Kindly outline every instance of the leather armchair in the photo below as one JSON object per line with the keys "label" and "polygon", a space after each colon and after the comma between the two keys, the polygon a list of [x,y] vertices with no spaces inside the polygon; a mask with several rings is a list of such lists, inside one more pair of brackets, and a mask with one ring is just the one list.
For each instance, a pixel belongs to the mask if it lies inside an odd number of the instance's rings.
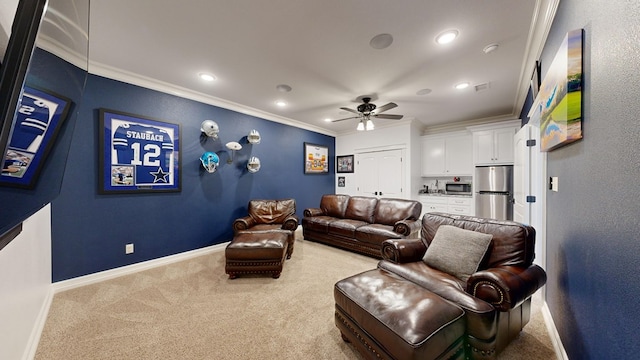
{"label": "leather armchair", "polygon": [[299,219],[296,213],[296,206],[295,199],[281,199],[279,200],[251,200],[248,204],[248,215],[234,220],[233,225],[234,234],[238,234],[242,232],[251,232],[255,233],[264,232],[285,232],[288,236],[288,258],[292,254],[295,240],[294,233],[299,225]]}
{"label": "leather armchair", "polygon": [[[504,221],[441,213],[428,213],[422,218],[421,239],[388,239],[382,245],[383,260],[378,263],[378,268],[398,275],[402,278],[426,289],[459,306],[464,310],[467,321],[466,357],[474,359],[493,359],[515,338],[529,321],[531,295],[546,283],[546,274],[543,269],[533,263],[535,242],[535,230],[530,226],[511,221]],[[451,275],[430,267],[422,260],[439,227],[445,224],[493,235],[492,241],[477,271],[465,282]]]}

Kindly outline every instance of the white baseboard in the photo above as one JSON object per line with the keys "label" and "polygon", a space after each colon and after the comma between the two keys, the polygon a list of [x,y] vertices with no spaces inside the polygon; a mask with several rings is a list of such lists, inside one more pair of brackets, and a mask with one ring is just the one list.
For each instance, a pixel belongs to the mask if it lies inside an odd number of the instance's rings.
{"label": "white baseboard", "polygon": [[569,360],[568,356],[565,350],[556,327],[547,304],[545,300],[542,306],[541,310],[547,329],[550,338],[554,348],[558,360]]}
{"label": "white baseboard", "polygon": [[33,327],[28,341],[27,346],[23,355],[23,360],[29,360],[34,359],[36,354],[41,335],[47,320],[49,310],[53,300],[54,293],[51,286],[47,292],[47,293],[43,302],[40,310]]}
{"label": "white baseboard", "polygon": [[187,260],[192,258],[209,254],[224,250],[228,243],[218,244],[204,248],[194,250],[164,257],[113,269],[58,282],[52,284],[53,294],[75,288],[92,284],[130,274],[181,261]]}

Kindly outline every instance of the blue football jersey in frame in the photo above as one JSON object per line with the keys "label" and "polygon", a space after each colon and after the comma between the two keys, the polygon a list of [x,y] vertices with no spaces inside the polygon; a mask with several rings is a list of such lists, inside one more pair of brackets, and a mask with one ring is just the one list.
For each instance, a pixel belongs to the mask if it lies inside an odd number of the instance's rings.
{"label": "blue football jersey in frame", "polygon": [[102,109],[100,114],[103,133],[101,140],[101,147],[104,153],[101,169],[102,190],[119,192],[140,191],[179,191],[179,125],[144,118],[134,115],[116,112]]}

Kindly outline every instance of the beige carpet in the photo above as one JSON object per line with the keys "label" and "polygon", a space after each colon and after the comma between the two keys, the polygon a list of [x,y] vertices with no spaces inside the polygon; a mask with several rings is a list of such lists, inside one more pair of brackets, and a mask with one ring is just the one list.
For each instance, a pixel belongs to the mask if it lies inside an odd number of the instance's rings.
{"label": "beige carpet", "polygon": [[[333,285],[340,279],[375,267],[377,260],[312,242],[298,240],[292,258],[285,263],[284,271],[279,279],[254,276],[229,280],[224,272],[224,253],[220,252],[56,294],[53,301],[35,358],[40,360],[51,359],[78,360],[103,359],[362,359],[355,350],[343,342],[333,320]],[[534,304],[532,319],[520,336],[501,355],[498,359],[556,359],[544,324],[538,299]]]}

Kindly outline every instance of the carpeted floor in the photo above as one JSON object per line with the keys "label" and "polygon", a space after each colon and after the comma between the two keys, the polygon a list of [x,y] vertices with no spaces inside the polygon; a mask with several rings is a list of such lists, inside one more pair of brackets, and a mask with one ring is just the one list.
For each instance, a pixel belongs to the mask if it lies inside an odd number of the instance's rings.
{"label": "carpeted floor", "polygon": [[[35,359],[39,360],[133,359],[361,359],[358,353],[342,340],[333,319],[333,285],[340,279],[375,267],[377,260],[319,244],[298,239],[291,259],[286,262],[280,279],[254,276],[229,280],[224,271],[224,251],[55,294]],[[556,359],[540,310],[540,300],[535,298],[532,318],[519,337],[500,355],[499,360],[532,359]]]}

